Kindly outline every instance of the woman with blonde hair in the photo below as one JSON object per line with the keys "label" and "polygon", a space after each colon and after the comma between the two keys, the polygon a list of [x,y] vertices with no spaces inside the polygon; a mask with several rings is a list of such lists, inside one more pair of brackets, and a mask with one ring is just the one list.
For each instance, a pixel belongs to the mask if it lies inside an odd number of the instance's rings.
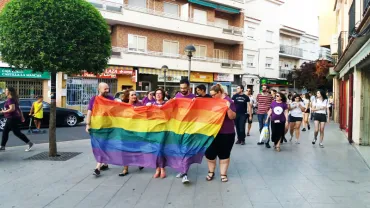
{"label": "woman with blonde hair", "polygon": [[234,103],[226,94],[225,96],[224,90],[221,84],[217,84],[211,87],[210,94],[214,99],[223,99],[227,101],[228,109],[224,121],[220,130],[218,134],[206,151],[205,155],[208,161],[208,174],[206,178],[207,182],[213,180],[215,174],[216,164],[216,158],[219,157],[220,175],[222,182],[228,182],[227,174],[228,166],[229,168],[231,150],[235,141],[235,137],[234,120],[236,116],[236,108]]}

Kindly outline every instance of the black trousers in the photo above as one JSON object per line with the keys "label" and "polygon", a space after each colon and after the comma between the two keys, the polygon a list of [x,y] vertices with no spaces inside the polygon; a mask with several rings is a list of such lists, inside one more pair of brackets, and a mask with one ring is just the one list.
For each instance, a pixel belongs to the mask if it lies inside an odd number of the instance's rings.
{"label": "black trousers", "polygon": [[28,143],[31,141],[20,131],[19,124],[21,123],[21,119],[19,118],[7,118],[6,124],[5,124],[2,136],[1,146],[4,147],[5,147],[8,140],[10,131],[13,131],[14,135],[26,143]]}
{"label": "black trousers", "polygon": [[234,123],[235,121],[236,130],[238,141],[244,141],[245,143],[246,132],[245,134],[247,115],[245,114],[237,114]]}

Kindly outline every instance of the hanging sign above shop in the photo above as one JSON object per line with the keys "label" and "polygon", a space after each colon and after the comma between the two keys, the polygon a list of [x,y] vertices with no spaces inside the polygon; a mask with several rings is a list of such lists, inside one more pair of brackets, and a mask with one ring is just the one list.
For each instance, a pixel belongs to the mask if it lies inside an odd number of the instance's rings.
{"label": "hanging sign above shop", "polygon": [[214,73],[214,81],[218,81],[233,82],[234,80],[234,76],[233,74],[221,73]]}
{"label": "hanging sign above shop", "polygon": [[41,73],[42,72],[37,72],[33,73],[33,71],[28,69],[18,69],[4,68],[0,67],[0,77],[11,78],[16,78],[35,79],[50,79],[50,74],[49,72],[45,72]]}

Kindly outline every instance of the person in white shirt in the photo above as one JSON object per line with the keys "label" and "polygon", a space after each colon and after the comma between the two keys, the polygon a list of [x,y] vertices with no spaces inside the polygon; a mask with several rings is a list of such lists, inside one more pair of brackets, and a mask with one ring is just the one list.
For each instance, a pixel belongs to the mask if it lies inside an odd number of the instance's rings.
{"label": "person in white shirt", "polygon": [[[310,107],[312,108],[312,104],[316,99],[312,92],[309,93],[311,105]],[[310,117],[312,121],[314,117],[314,112],[311,111],[311,114]]]}
{"label": "person in white shirt", "polygon": [[294,95],[292,99],[292,103],[289,104],[290,116],[290,136],[291,136],[290,140],[291,142],[293,138],[293,134],[295,131],[296,143],[297,144],[299,144],[300,132],[300,128],[303,118],[303,113],[306,109],[305,105],[302,101],[300,96],[297,94],[295,95]]}
{"label": "person in white shirt", "polygon": [[[246,91],[246,95],[249,97],[250,103],[252,106],[251,110],[252,112],[248,112],[247,119],[248,127],[247,136],[250,136],[250,132],[252,125],[253,121],[253,110],[256,106],[256,101],[253,96],[252,91],[252,89],[248,88]],[[248,118],[252,117],[252,119],[250,119]]]}
{"label": "person in white shirt", "polygon": [[320,141],[319,145],[322,149],[323,147],[324,131],[326,123],[329,122],[330,114],[330,109],[329,111],[330,104],[328,99],[324,91],[320,90],[321,91],[317,91],[317,95],[315,100],[312,103],[312,107],[311,111],[315,112],[314,120],[315,124],[315,129],[314,138],[311,144],[315,144],[317,140],[318,133],[320,130]]}
{"label": "person in white shirt", "polygon": [[303,103],[304,101],[305,107],[306,108],[303,116],[303,127],[302,131],[306,131],[306,126],[309,131],[310,129],[310,124],[309,120],[310,110],[311,103],[309,93],[305,93],[307,94],[304,94]]}

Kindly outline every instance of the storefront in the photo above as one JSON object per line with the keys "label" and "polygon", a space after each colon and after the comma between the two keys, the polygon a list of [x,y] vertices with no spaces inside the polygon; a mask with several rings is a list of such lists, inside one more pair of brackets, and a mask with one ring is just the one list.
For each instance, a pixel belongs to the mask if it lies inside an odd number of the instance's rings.
{"label": "storefront", "polygon": [[42,73],[38,72],[34,72],[28,69],[13,69],[4,67],[0,67],[0,91],[1,95],[0,99],[4,101],[5,97],[4,93],[6,87],[14,87],[17,91],[19,98],[35,98],[40,95],[43,95],[44,97],[48,97],[48,81],[50,78],[50,73],[46,72]]}
{"label": "storefront", "polygon": [[206,92],[209,92],[211,86],[209,85],[212,85],[214,80],[213,73],[201,72],[191,72],[190,74],[190,78],[191,86],[190,86],[193,93],[197,92],[195,90],[195,89],[198,85],[202,84],[206,86]]}
{"label": "storefront", "polygon": [[224,89],[228,94],[228,95],[232,96],[233,94],[234,89],[233,88],[232,82],[234,82],[234,76],[233,74],[219,73],[214,73],[214,84],[220,83]]}

